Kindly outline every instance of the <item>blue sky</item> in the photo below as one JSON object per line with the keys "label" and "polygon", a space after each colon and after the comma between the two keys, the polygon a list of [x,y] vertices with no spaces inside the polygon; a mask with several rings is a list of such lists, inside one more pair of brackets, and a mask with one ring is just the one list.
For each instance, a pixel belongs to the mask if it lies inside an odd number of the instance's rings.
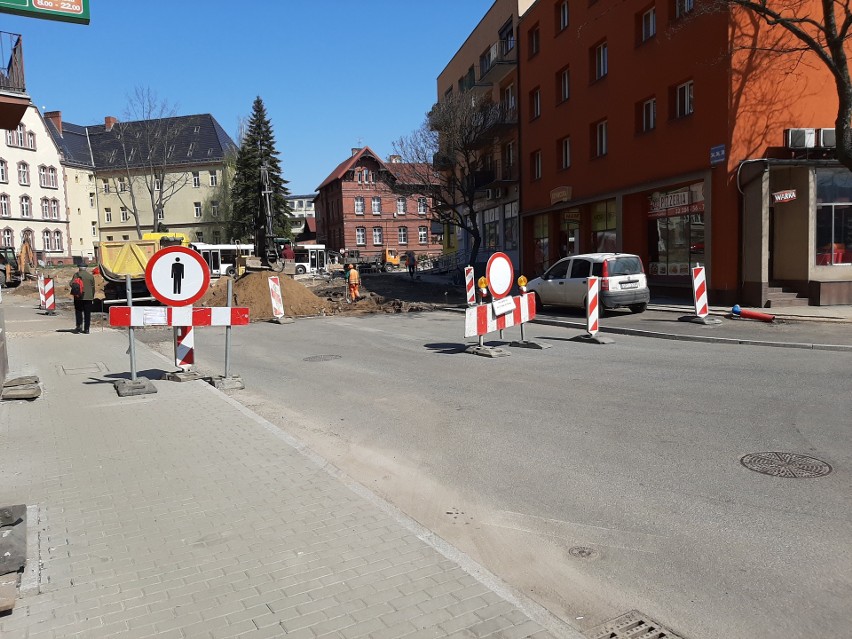
{"label": "blue sky", "polygon": [[82,125],[102,123],[107,114],[123,119],[130,96],[136,87],[148,87],[177,108],[180,114],[211,113],[235,140],[239,119],[248,116],[255,96],[261,95],[273,125],[284,177],[293,193],[310,193],[350,152],[351,147],[368,145],[384,158],[392,152],[392,142],[418,128],[436,97],[436,78],[492,4],[494,0],[255,0],[251,2],[226,2],[222,0],[90,0],[91,24],[87,26],[0,14],[0,30],[23,35],[27,91],[39,109],[62,111],[63,120]]}

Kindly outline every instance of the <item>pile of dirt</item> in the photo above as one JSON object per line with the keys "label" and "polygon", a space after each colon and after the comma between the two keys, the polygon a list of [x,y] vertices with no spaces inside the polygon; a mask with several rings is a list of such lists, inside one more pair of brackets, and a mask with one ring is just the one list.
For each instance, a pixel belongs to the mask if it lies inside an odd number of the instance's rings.
{"label": "pile of dirt", "polygon": [[[74,266],[39,269],[39,273],[43,274],[45,278],[50,278],[54,280],[54,290],[57,303],[72,300],[70,293],[70,281],[77,270]],[[37,275],[28,275],[26,279],[17,286],[3,289],[3,294],[9,294],[17,296],[38,298],[38,282]],[[104,298],[104,279],[98,275],[95,275],[95,298]]]}
{"label": "pile of dirt", "polygon": [[[269,272],[253,272],[238,278],[233,284],[233,306],[245,307],[249,308],[249,315],[252,321],[271,320],[273,316],[268,278],[276,274]],[[331,304],[320,298],[302,284],[282,274],[279,278],[285,313],[289,317],[301,317],[333,314],[333,308]],[[197,306],[227,306],[227,278],[223,277],[218,279],[206,294],[198,301]]]}

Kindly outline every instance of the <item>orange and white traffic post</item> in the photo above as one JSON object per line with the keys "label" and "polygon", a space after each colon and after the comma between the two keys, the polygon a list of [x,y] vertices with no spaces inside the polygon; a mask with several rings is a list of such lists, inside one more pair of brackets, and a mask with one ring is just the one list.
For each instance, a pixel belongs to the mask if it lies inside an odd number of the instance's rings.
{"label": "orange and white traffic post", "polygon": [[588,278],[587,285],[586,322],[587,335],[583,336],[586,340],[600,344],[606,344],[615,342],[611,338],[605,337],[599,334],[600,328],[599,322],[600,310],[600,281],[598,277],[592,276]]}

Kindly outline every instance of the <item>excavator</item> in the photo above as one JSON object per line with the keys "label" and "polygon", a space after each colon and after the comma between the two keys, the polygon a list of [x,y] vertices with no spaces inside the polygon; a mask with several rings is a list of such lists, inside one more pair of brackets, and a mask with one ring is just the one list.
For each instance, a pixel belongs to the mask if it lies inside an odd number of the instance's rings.
{"label": "excavator", "polygon": [[32,243],[29,236],[25,236],[22,241],[21,249],[16,255],[15,248],[6,246],[0,248],[0,286],[5,287],[16,286],[28,276],[26,275],[35,273],[36,261],[35,254],[32,248]]}

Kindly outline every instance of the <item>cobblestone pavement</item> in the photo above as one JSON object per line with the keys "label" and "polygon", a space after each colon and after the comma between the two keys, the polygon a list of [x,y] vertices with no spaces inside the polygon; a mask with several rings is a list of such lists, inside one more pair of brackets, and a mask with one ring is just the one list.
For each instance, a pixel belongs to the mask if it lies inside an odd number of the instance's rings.
{"label": "cobblestone pavement", "polygon": [[[183,383],[156,381],[157,394],[118,398],[111,382],[129,375],[126,333],[100,329],[87,336],[67,333],[68,317],[47,317],[4,300],[11,377],[33,373],[41,377],[42,397],[32,402],[3,402],[0,412],[0,504],[26,503],[29,508],[29,560],[21,585],[22,595],[11,615],[0,617],[0,634],[4,639],[70,637],[368,637],[379,639],[398,637],[581,637],[576,632],[426,530],[338,472],[277,429],[202,381]],[[142,345],[137,345],[140,375],[155,378],[172,366]]]}

